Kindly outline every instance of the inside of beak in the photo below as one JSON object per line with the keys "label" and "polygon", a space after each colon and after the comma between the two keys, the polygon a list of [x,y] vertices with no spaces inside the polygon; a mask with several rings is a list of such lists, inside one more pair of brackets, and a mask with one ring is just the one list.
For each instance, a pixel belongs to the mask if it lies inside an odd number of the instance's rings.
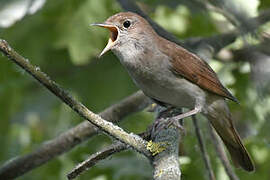
{"label": "inside of beak", "polygon": [[100,54],[99,57],[100,57],[112,48],[112,47],[115,43],[118,37],[118,30],[115,26],[111,25],[103,25],[102,27],[106,28],[110,30],[110,37],[106,46]]}
{"label": "inside of beak", "polygon": [[110,33],[110,39],[113,41],[111,42],[115,42],[117,39],[118,35],[118,31],[116,27],[111,27],[110,29],[109,27]]}

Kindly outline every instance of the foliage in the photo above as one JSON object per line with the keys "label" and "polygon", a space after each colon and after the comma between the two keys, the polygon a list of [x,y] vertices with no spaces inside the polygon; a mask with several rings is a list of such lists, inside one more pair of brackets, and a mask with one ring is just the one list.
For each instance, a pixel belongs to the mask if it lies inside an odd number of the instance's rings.
{"label": "foliage", "polygon": [[[37,65],[92,110],[98,112],[137,90],[135,86],[116,58],[112,53],[108,53],[99,61],[96,57],[106,43],[108,36],[107,31],[88,26],[90,23],[102,21],[121,10],[115,0],[101,0],[97,1],[89,0],[60,0],[56,1],[47,0],[43,7],[33,15],[27,14],[20,20],[8,28],[0,28],[0,38],[6,39],[15,49],[29,59],[32,63]],[[0,160],[1,164],[13,157],[28,153],[35,149],[43,142],[53,138],[82,121],[74,112],[62,103],[24,72],[1,56],[0,61],[0,141],[1,145],[0,154]],[[270,135],[269,131],[270,125],[269,117],[270,107],[270,96],[264,96],[261,100],[251,79],[250,63],[234,62],[226,64],[211,60],[211,65],[218,73],[221,80],[234,93],[241,103],[241,105],[230,103],[231,109],[241,133],[246,137],[245,142],[254,159],[257,168],[255,173],[249,174],[240,170],[236,170],[241,179],[269,179],[270,159]],[[210,36],[221,32],[225,29],[230,29],[230,23],[224,19],[220,20],[217,14],[203,10],[195,12],[188,4],[176,4],[172,7],[171,3],[176,1],[171,0],[166,3],[148,1],[143,5],[152,7],[150,15],[156,22],[182,39],[199,36]],[[109,179],[151,179],[151,169],[146,160],[134,153],[124,152],[99,164],[77,179],[94,179],[98,180]],[[100,134],[69,152],[30,172],[19,179],[65,179],[66,174],[79,162],[106,145],[110,144],[111,140]],[[182,165],[183,179],[207,179],[202,159],[198,147],[191,122],[188,118],[185,122],[187,133],[182,149],[183,154],[186,160]],[[136,133],[144,131],[152,120],[152,115],[146,111],[131,116],[119,124],[124,128]],[[213,166],[219,180],[227,178],[210,142],[206,119],[202,118],[200,122],[212,160]],[[235,50],[243,47],[243,38],[239,38],[234,44],[226,48]],[[261,0],[258,8],[252,9],[252,12],[269,7],[269,1]],[[269,24],[263,27],[269,31]],[[0,1],[0,5],[6,1]]]}

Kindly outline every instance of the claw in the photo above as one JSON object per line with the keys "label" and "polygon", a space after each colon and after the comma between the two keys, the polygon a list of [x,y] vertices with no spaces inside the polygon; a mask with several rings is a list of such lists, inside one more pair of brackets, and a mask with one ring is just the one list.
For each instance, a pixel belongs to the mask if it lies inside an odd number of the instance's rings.
{"label": "claw", "polygon": [[[184,127],[181,125],[180,120],[182,120],[183,116],[181,117],[182,114],[179,115],[179,113],[182,113],[179,110],[172,107],[169,107],[169,108],[159,113],[159,114],[155,122],[153,123],[151,135],[153,137],[159,132],[164,129],[166,129],[170,127],[172,125],[179,129],[182,133],[183,131],[185,135],[186,133]],[[184,114],[185,115],[185,112]]]}

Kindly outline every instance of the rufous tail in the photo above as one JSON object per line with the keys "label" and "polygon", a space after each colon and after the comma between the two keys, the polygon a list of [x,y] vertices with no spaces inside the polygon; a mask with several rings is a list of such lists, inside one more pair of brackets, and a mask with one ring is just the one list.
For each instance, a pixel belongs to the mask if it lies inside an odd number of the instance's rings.
{"label": "rufous tail", "polygon": [[218,99],[210,104],[208,108],[208,112],[205,114],[210,121],[212,125],[216,131],[223,141],[225,145],[231,156],[231,158],[236,167],[241,167],[245,170],[251,172],[249,171],[254,171],[255,168],[249,154],[243,144],[239,135],[236,130],[232,120],[231,115],[227,106],[226,102],[222,99]]}

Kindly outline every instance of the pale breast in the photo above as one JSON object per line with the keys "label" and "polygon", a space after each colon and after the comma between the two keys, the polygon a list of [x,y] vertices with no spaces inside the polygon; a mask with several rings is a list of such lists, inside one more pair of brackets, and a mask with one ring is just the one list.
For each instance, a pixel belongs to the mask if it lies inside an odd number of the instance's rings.
{"label": "pale breast", "polygon": [[119,57],[120,61],[125,67],[135,83],[146,95],[161,102],[172,105],[176,107],[183,107],[193,109],[196,103],[204,104],[205,100],[205,92],[200,88],[196,85],[181,77],[174,75],[170,69],[170,61],[166,60],[167,57],[162,54],[155,53],[154,55],[151,51],[144,50],[144,52],[138,52],[134,51],[129,51],[129,54],[124,54],[114,51],[114,53]]}

